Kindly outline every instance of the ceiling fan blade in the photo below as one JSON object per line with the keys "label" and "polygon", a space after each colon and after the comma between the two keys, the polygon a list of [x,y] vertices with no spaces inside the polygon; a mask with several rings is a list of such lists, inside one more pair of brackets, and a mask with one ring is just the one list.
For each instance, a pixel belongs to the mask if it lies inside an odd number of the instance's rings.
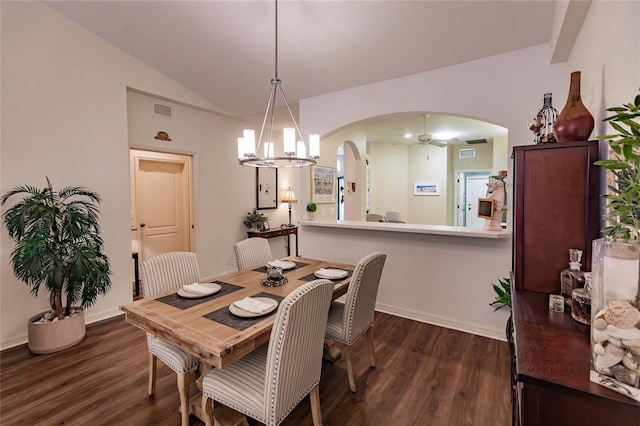
{"label": "ceiling fan blade", "polygon": [[433,140],[429,143],[432,145],[439,147],[446,147],[447,145],[447,141],[442,140],[442,141],[437,140]]}

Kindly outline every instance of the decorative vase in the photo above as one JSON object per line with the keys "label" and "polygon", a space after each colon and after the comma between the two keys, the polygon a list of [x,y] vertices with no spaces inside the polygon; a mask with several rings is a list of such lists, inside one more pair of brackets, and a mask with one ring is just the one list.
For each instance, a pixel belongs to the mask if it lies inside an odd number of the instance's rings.
{"label": "decorative vase", "polygon": [[562,143],[566,142],[587,141],[594,127],[594,119],[582,102],[580,85],[581,71],[571,72],[570,88],[567,102],[564,108],[560,113],[553,127],[558,142]]}
{"label": "decorative vase", "polygon": [[636,400],[640,401],[640,275],[640,243],[601,238],[593,241],[591,323],[591,363],[590,380]]}
{"label": "decorative vase", "polygon": [[307,214],[308,220],[313,221],[314,219],[314,212],[312,212],[308,211]]}

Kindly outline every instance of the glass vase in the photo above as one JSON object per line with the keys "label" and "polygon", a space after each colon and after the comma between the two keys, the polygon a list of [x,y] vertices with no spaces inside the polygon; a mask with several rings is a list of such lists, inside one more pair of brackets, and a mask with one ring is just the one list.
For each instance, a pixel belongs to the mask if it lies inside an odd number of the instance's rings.
{"label": "glass vase", "polygon": [[605,238],[593,240],[591,332],[591,368],[590,377],[591,381],[610,388],[633,399],[640,401],[640,267],[640,244],[636,242],[626,242]]}

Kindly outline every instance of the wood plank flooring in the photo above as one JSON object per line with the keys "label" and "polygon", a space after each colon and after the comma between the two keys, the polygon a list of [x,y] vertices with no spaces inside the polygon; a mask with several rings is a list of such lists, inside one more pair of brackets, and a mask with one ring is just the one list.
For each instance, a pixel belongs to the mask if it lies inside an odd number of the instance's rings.
{"label": "wood plank flooring", "polygon": [[[344,358],[334,364],[324,361],[320,388],[320,397],[324,425],[456,426],[461,425],[488,426],[506,426],[511,423],[510,376],[510,361],[507,343],[413,321],[376,312],[375,332],[377,368],[369,368],[366,339],[362,339],[353,347],[358,393],[350,393]],[[145,334],[120,316],[87,326],[87,335],[81,343],[60,353],[47,355],[32,355],[24,345],[0,352],[0,423],[4,426],[31,425],[180,425],[179,402],[175,374],[159,361],[156,396],[147,396],[148,361]],[[309,399],[305,398],[284,421],[283,426],[312,425]],[[203,425],[201,421],[191,415],[190,425]],[[250,426],[259,425],[256,421],[249,419]],[[198,391],[193,384],[192,392]]]}

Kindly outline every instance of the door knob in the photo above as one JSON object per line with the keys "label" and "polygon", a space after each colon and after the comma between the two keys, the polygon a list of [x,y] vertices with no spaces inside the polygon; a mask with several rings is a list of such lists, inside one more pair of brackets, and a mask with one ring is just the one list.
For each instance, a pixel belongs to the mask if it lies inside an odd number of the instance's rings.
{"label": "door knob", "polygon": [[145,223],[141,223],[140,226],[142,228],[143,228],[147,225]]}

